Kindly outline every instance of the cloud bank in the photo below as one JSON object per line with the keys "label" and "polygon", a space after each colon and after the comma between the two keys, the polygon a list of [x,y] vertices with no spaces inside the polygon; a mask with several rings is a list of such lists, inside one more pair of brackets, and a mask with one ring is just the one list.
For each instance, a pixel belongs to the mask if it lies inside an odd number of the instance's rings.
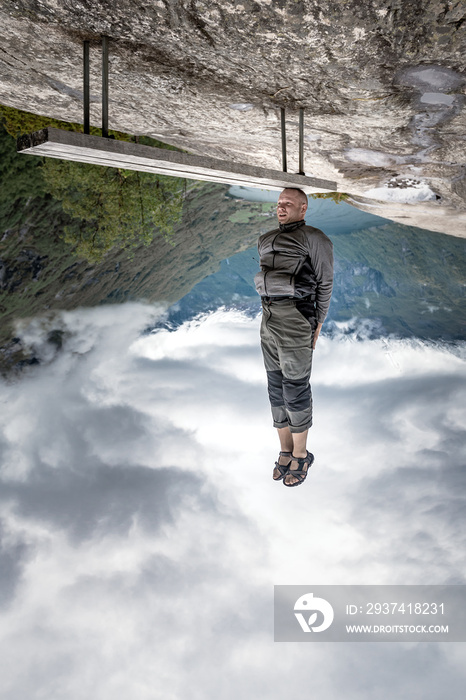
{"label": "cloud bank", "polygon": [[[464,687],[464,653],[460,644],[273,644],[273,584],[465,583],[464,425],[465,362],[447,347],[387,339],[358,341],[345,334],[319,338],[313,369],[315,420],[309,443],[317,459],[304,486],[291,490],[272,482],[271,472],[278,450],[271,424],[258,339],[258,320],[224,309],[170,331],[141,334],[164,310],[153,306],[130,304],[69,312],[33,323],[21,332],[43,361],[15,383],[2,385],[0,598],[3,698],[149,700],[166,698],[309,697],[309,693],[324,700],[388,698],[438,699],[448,683],[449,698],[459,698]],[[61,350],[47,341],[51,328],[62,331]]]}

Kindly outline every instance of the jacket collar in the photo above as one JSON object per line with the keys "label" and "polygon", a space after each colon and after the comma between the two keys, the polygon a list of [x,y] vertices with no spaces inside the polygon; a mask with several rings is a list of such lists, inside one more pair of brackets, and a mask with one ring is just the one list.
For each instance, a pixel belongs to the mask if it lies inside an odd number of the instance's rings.
{"label": "jacket collar", "polygon": [[301,221],[292,222],[284,224],[280,223],[279,226],[281,232],[290,232],[295,230],[305,224],[305,220],[299,220]]}

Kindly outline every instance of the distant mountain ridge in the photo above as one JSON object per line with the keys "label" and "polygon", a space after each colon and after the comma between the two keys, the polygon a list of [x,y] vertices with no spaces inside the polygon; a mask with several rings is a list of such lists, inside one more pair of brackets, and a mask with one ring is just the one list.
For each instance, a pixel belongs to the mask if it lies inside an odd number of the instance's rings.
{"label": "distant mountain ridge", "polygon": [[[378,226],[332,235],[335,259],[335,273],[334,288],[326,328],[332,323],[345,322],[355,319],[367,319],[372,321],[373,334],[380,335],[394,334],[401,337],[417,337],[423,339],[461,340],[466,338],[466,313],[464,285],[466,241],[432,232],[389,222]],[[260,305],[254,286],[253,277],[258,268],[258,254],[255,246],[222,262],[219,271],[201,281],[182,299],[169,310],[169,322],[175,323],[208,309],[213,310],[222,305],[236,307],[258,312]]]}

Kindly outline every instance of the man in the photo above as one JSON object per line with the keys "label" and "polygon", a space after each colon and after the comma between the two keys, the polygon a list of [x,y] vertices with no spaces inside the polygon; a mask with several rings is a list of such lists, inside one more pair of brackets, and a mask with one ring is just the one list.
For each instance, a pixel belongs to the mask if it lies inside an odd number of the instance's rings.
{"label": "man", "polygon": [[291,487],[302,484],[315,457],[307,450],[307,435],[312,422],[312,397],[309,383],[314,349],[329,307],[333,281],[333,245],[322,231],[305,224],[304,217],[308,203],[306,194],[300,189],[287,188],[280,194],[277,206],[278,228],[260,236],[258,243],[261,270],[255,277],[256,288],[262,299],[261,344],[268,381],[268,391],[274,426],[277,428],[281,449],[273,474],[274,481],[282,480],[286,486]]}

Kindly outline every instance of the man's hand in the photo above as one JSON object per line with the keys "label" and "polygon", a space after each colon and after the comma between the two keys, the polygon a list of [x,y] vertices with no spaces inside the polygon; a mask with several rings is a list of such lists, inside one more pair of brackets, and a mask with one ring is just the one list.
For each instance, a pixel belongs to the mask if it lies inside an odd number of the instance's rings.
{"label": "man's hand", "polygon": [[321,329],[322,327],[322,323],[318,323],[315,331],[313,337],[312,349],[314,350],[316,345],[317,340]]}

